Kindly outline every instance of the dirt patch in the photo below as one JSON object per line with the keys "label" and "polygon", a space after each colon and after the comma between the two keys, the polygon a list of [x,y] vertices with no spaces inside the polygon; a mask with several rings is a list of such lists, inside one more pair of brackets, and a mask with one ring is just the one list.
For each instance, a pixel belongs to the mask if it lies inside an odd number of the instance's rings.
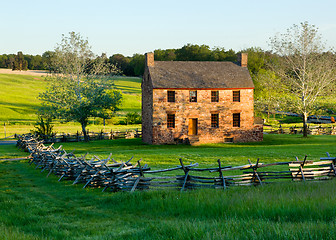
{"label": "dirt patch", "polygon": [[14,71],[10,69],[8,69],[0,68],[0,74],[11,74],[24,75],[41,76],[45,76],[49,73],[47,71],[41,70],[35,70],[19,71]]}

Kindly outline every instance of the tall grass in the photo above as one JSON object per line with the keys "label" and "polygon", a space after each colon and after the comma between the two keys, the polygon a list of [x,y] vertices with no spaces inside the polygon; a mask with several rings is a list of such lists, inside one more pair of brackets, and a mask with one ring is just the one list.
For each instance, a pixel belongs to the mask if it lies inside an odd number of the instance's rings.
{"label": "tall grass", "polygon": [[25,162],[1,162],[0,167],[0,172],[2,176],[0,180],[0,239],[7,239],[333,239],[335,232],[336,194],[333,181],[307,184],[299,183],[291,183],[261,187],[235,188],[226,191],[214,190],[200,190],[181,193],[177,191],[166,191],[123,193],[101,193],[99,189],[83,189],[78,185],[71,185],[70,181],[57,182],[55,175],[45,179],[46,173],[41,173]]}

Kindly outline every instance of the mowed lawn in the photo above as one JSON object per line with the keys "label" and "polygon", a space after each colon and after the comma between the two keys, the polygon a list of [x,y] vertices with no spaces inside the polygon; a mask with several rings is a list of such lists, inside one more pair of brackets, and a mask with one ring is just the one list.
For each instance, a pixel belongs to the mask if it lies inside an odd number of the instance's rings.
{"label": "mowed lawn", "polygon": [[[82,189],[82,185],[72,185],[72,181],[57,181],[58,177],[52,175],[46,178],[46,172],[41,172],[23,161],[1,161],[0,166],[0,239],[334,239],[336,232],[336,194],[335,181],[300,183],[290,182],[259,187],[239,187],[226,190],[203,190],[180,192],[175,190],[127,193],[102,193],[100,189]],[[70,151],[74,149],[76,155],[88,152],[103,157],[112,152],[116,161],[125,160],[132,156],[154,168],[178,165],[179,156],[189,162],[198,162],[201,166],[214,164],[219,157],[225,165],[238,165],[247,162],[247,157],[253,161],[259,157],[264,163],[293,160],[296,155],[300,158],[307,154],[311,160],[317,160],[328,152],[334,157],[336,153],[336,136],[312,136],[306,139],[296,135],[265,135],[265,141],[260,143],[236,144],[213,144],[197,146],[173,145],[153,146],[144,144],[138,139],[63,144],[64,148]],[[28,155],[10,146],[0,146],[0,158]]]}
{"label": "mowed lawn", "polygon": [[[44,77],[24,75],[6,74],[0,74],[0,122],[1,126],[0,131],[0,138],[5,137],[5,130],[7,137],[16,133],[18,134],[27,133],[34,128],[34,124],[37,118],[36,114],[37,110],[41,103],[38,99],[39,93],[45,91],[48,84]],[[140,113],[141,109],[141,79],[133,77],[114,77],[110,79],[115,82],[114,83],[116,89],[122,91],[123,95],[120,111],[117,112],[116,117],[122,119],[129,112],[136,112]],[[59,133],[74,133],[77,131],[82,131],[80,125],[76,123],[64,124],[57,122],[55,124],[54,130]],[[104,128],[110,130],[134,128],[139,128],[139,126],[118,126],[106,124],[108,125]],[[94,131],[99,131],[105,127],[100,123],[99,125],[96,120],[95,124],[88,125],[88,129]],[[6,128],[3,127],[5,122]],[[94,124],[94,119],[91,120]]]}

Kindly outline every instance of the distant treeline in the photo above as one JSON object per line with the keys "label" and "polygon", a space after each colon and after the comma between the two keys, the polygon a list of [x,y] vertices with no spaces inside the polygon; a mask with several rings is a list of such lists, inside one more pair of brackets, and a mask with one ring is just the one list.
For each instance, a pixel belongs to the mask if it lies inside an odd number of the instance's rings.
{"label": "distant treeline", "polygon": [[50,57],[52,52],[51,51],[47,51],[41,55],[32,55],[24,54],[21,52],[16,53],[18,54],[4,54],[0,55],[0,68],[4,68],[16,70],[49,70],[50,64]]}
{"label": "distant treeline", "polygon": [[[215,48],[211,49],[208,45],[196,45],[188,44],[178,49],[169,49],[163,50],[159,49],[154,51],[155,60],[160,61],[236,61],[237,59],[236,52],[231,49],[227,51],[223,48]],[[50,62],[53,52],[51,51],[47,51],[41,55],[29,55],[19,52],[16,54],[6,54],[0,55],[0,68],[6,68],[16,70],[51,70]],[[131,57],[124,56],[121,54],[115,54],[107,58],[104,54],[102,56],[106,57],[108,62],[118,67],[123,75],[130,76],[142,76],[144,71],[145,57],[143,54],[135,54]]]}

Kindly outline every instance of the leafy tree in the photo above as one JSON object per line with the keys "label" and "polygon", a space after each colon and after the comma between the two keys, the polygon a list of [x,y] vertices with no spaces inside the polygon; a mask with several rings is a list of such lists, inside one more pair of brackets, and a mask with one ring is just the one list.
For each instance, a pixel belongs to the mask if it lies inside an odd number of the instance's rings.
{"label": "leafy tree", "polygon": [[141,54],[134,54],[130,62],[130,66],[134,69],[134,72],[135,76],[142,76],[144,72],[145,64],[145,56]]}
{"label": "leafy tree", "polygon": [[42,56],[44,68],[45,70],[49,70],[50,74],[53,70],[52,59],[54,55],[54,52],[52,51],[47,51],[43,53]]}
{"label": "leafy tree", "polygon": [[122,73],[129,76],[133,76],[134,74],[133,68],[131,71],[129,65],[130,61],[131,61],[129,57],[126,57],[121,54],[115,54],[109,58],[109,63],[119,68]]}
{"label": "leafy tree", "polygon": [[255,101],[255,110],[261,112],[266,111],[268,114],[268,119],[270,113],[275,110],[279,110],[283,108],[285,103],[288,101],[286,93],[287,90],[285,85],[283,84],[281,80],[273,71],[269,70],[261,69],[259,72],[253,75],[253,79],[255,86],[255,95],[254,93]]}
{"label": "leafy tree", "polygon": [[188,44],[179,49],[177,49],[176,52],[176,60],[181,61],[209,61],[210,59],[211,51],[208,45],[200,45],[202,46],[196,45]]}
{"label": "leafy tree", "polygon": [[224,48],[220,48],[218,47],[213,49],[210,55],[210,60],[213,61],[230,61],[232,62],[237,61],[237,54],[231,49],[228,51],[227,52]]}
{"label": "leafy tree", "polygon": [[172,61],[176,60],[176,56],[175,51],[177,50],[173,49],[168,49],[164,50],[158,49],[159,50],[155,50],[154,53],[155,59],[158,61]]}
{"label": "leafy tree", "polygon": [[106,65],[106,57],[96,57],[91,50],[88,40],[84,40],[78,33],[70,32],[68,36],[63,35],[61,43],[57,45],[51,59],[52,66],[56,73],[51,76],[51,80],[50,87],[38,97],[42,100],[42,106],[39,112],[67,121],[76,121],[80,123],[85,140],[88,140],[86,129],[90,117],[100,117],[105,119],[110,117],[114,112],[118,110],[118,106],[120,105],[122,96],[120,92],[112,89],[113,83],[109,78],[111,66]]}
{"label": "leafy tree", "polygon": [[14,64],[13,62],[12,70],[27,70],[28,68],[28,64],[27,60],[25,60],[22,52],[20,50],[20,53],[19,51],[15,57]]}
{"label": "leafy tree", "polygon": [[251,76],[252,75],[258,74],[261,70],[268,70],[269,68],[269,66],[268,65],[271,59],[271,55],[269,52],[265,52],[265,51],[258,47],[252,47],[241,51],[247,53],[248,53],[248,68],[250,72]]}
{"label": "leafy tree", "polygon": [[305,22],[298,25],[294,25],[285,32],[287,33],[279,34],[270,39],[270,44],[274,52],[280,56],[277,62],[273,62],[273,69],[281,78],[291,94],[291,104],[288,104],[288,108],[297,113],[302,115],[303,127],[303,136],[307,138],[307,117],[316,110],[317,98],[326,94],[326,90],[335,83],[335,56],[328,48],[327,50],[321,40],[321,36],[315,26]]}

